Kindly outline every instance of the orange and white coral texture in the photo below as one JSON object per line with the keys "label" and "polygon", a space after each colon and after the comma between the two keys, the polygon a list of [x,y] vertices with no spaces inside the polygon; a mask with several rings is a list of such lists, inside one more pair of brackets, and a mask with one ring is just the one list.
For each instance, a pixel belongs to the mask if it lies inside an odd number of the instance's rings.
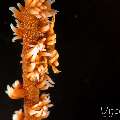
{"label": "orange and white coral texture", "polygon": [[59,55],[56,49],[55,48],[56,39],[56,35],[54,32],[54,28],[55,16],[57,13],[57,11],[51,8],[51,4],[55,1],[49,0],[25,0],[25,4],[24,6],[19,3],[16,3],[19,9],[18,11],[15,7],[11,7],[9,8],[13,13],[14,18],[15,16],[16,26],[15,28],[12,23],[10,26],[13,31],[15,36],[14,36],[12,40],[14,43],[17,39],[21,41],[23,46],[21,55],[22,59],[21,64],[22,62],[22,70],[23,84],[21,84],[17,79],[13,84],[11,88],[8,84],[6,92],[11,99],[15,99],[24,98],[24,112],[22,112],[22,109],[15,111],[15,114],[13,114],[13,120],[41,120],[47,118],[49,114],[49,112],[48,108],[54,106],[51,102],[49,94],[43,93],[50,87],[54,87],[54,83],[55,84],[52,80],[49,75],[48,67],[52,69],[54,73],[58,73],[60,72],[57,68],[58,64],[59,66],[58,59]]}

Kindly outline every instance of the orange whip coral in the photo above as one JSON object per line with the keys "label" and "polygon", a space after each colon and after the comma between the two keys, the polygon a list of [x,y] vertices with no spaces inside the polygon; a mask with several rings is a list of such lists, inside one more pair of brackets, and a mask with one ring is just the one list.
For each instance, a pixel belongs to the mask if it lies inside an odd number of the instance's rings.
{"label": "orange whip coral", "polygon": [[48,67],[52,69],[54,73],[58,73],[60,72],[57,68],[58,64],[59,66],[58,59],[59,55],[56,49],[55,48],[56,39],[56,35],[54,32],[54,28],[55,16],[57,12],[57,11],[51,8],[51,4],[55,1],[49,0],[25,0],[25,6],[23,6],[19,3],[16,3],[19,9],[18,11],[15,7],[11,7],[9,8],[13,13],[14,18],[15,16],[16,26],[15,28],[12,23],[11,26],[10,24],[12,30],[14,33],[15,37],[13,37],[12,41],[14,42],[17,40],[23,40],[21,41],[23,45],[21,57],[22,57],[22,70],[23,86],[17,79],[13,84],[11,88],[8,84],[6,92],[11,99],[17,99],[24,98],[24,111],[23,113],[21,109],[17,111],[13,114],[13,120],[40,120],[48,117],[49,113],[48,108],[53,106],[51,102],[49,94],[44,93],[44,91],[48,89],[49,87],[53,87],[55,83],[52,80],[49,75]]}

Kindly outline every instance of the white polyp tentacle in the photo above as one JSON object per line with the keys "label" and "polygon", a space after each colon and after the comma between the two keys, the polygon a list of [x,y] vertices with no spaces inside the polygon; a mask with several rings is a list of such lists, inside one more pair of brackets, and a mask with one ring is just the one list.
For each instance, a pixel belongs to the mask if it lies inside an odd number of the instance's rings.
{"label": "white polyp tentacle", "polygon": [[50,5],[54,3],[56,1],[54,0],[48,0],[48,1]]}
{"label": "white polyp tentacle", "polygon": [[61,71],[56,68],[56,67],[52,65],[52,69],[54,73],[60,73]]}
{"label": "white polyp tentacle", "polygon": [[46,39],[45,37],[41,39],[42,44],[43,43],[47,40]]}
{"label": "white polyp tentacle", "polygon": [[20,85],[19,81],[17,80],[11,85],[15,88],[15,87],[19,87]]}
{"label": "white polyp tentacle", "polygon": [[16,28],[11,22],[10,26],[13,32],[16,33]]}
{"label": "white polyp tentacle", "polygon": [[20,11],[23,7],[20,3],[17,3],[17,5]]}
{"label": "white polyp tentacle", "polygon": [[42,106],[43,102],[41,100],[39,103],[34,105],[33,107],[32,105],[32,109],[36,109],[35,110],[39,107]]}
{"label": "white polyp tentacle", "polygon": [[48,75],[45,75],[46,79],[46,80],[50,81],[51,84],[55,84],[52,80]]}
{"label": "white polyp tentacle", "polygon": [[5,91],[6,95],[7,93],[10,97],[12,92],[13,94],[13,88],[8,85],[7,86],[7,90]]}
{"label": "white polyp tentacle", "polygon": [[50,84],[54,84],[56,83],[51,80],[53,79],[49,79],[48,81]]}
{"label": "white polyp tentacle", "polygon": [[30,5],[30,7],[35,7],[38,1],[39,3],[39,0],[33,0]]}
{"label": "white polyp tentacle", "polygon": [[22,37],[18,36],[16,36],[12,38],[12,42],[14,42],[19,39],[22,39]]}
{"label": "white polyp tentacle", "polygon": [[53,63],[56,67],[60,65],[59,64],[58,60],[54,61]]}
{"label": "white polyp tentacle", "polygon": [[14,112],[13,117],[12,115],[12,120],[23,120],[24,118],[23,119],[23,114],[22,109],[19,110]]}
{"label": "white polyp tentacle", "polygon": [[16,23],[16,27],[20,27],[20,22],[16,19],[15,18]]}
{"label": "white polyp tentacle", "polygon": [[16,12],[20,12],[14,7],[9,7],[9,10],[13,12],[14,15]]}
{"label": "white polyp tentacle", "polygon": [[38,14],[34,15],[39,19],[43,17],[42,16]]}
{"label": "white polyp tentacle", "polygon": [[36,117],[47,118],[50,112],[48,111],[48,107],[44,106],[37,114],[35,114]]}
{"label": "white polyp tentacle", "polygon": [[[30,112],[30,116],[38,114],[40,114],[40,111],[31,110]],[[42,112],[42,111],[41,110],[41,112]]]}
{"label": "white polyp tentacle", "polygon": [[41,87],[40,90],[46,90],[50,87],[55,87],[52,85],[45,81],[46,82],[45,85],[46,86]]}
{"label": "white polyp tentacle", "polygon": [[17,35],[14,31],[13,35]]}
{"label": "white polyp tentacle", "polygon": [[39,51],[44,51],[45,49],[44,50],[45,46],[43,43],[39,43],[38,46]]}

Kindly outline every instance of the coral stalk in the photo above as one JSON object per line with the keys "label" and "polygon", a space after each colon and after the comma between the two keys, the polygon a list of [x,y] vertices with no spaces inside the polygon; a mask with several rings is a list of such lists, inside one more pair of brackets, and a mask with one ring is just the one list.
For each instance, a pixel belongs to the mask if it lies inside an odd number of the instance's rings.
{"label": "coral stalk", "polygon": [[56,49],[55,48],[56,39],[56,35],[54,32],[54,28],[55,16],[57,12],[51,8],[51,4],[55,1],[47,0],[25,0],[25,7],[23,7],[20,3],[16,3],[19,9],[18,11],[15,7],[10,7],[10,9],[13,13],[13,15],[16,19],[16,27],[14,27],[12,23],[10,26],[13,31],[15,36],[12,40],[14,42],[17,40],[22,40],[23,47],[21,56],[22,58],[22,69],[23,85],[20,85],[19,81],[15,82],[11,88],[8,84],[8,86],[6,92],[9,96],[10,98],[15,99],[24,98],[24,114],[21,110],[15,113],[12,119],[21,120],[22,118],[25,120],[40,120],[48,117],[49,113],[49,112],[48,108],[53,106],[51,102],[49,94],[45,94],[44,91],[48,89],[49,87],[53,87],[55,83],[52,80],[49,75],[48,67],[51,67],[54,73],[58,73],[60,72],[57,68],[58,64],[59,66],[58,59],[59,55]]}

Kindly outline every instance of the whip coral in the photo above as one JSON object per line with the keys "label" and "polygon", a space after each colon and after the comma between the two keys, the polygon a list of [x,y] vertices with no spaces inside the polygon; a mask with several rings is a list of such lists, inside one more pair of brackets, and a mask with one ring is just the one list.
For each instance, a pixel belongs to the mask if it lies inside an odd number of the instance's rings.
{"label": "whip coral", "polygon": [[20,40],[23,46],[21,55],[22,59],[21,64],[22,62],[22,72],[23,84],[21,84],[18,80],[14,82],[11,88],[8,84],[6,92],[11,99],[15,99],[24,98],[24,110],[20,109],[19,111],[15,111],[15,114],[13,114],[13,120],[40,120],[48,117],[49,113],[49,112],[48,108],[54,106],[51,102],[49,94],[44,93],[44,91],[50,87],[54,87],[54,83],[50,77],[49,74],[48,68],[52,69],[54,73],[58,73],[60,72],[57,68],[59,65],[58,59],[59,55],[56,49],[55,50],[56,36],[54,29],[55,16],[57,13],[57,11],[51,8],[51,4],[55,1],[53,0],[25,0],[25,6],[23,6],[19,3],[17,3],[18,9],[14,8],[16,7],[11,7],[8,9],[12,11],[15,18],[16,23],[16,27],[12,24],[10,24],[10,26],[13,32],[14,32],[12,42],[14,42],[18,40]]}

